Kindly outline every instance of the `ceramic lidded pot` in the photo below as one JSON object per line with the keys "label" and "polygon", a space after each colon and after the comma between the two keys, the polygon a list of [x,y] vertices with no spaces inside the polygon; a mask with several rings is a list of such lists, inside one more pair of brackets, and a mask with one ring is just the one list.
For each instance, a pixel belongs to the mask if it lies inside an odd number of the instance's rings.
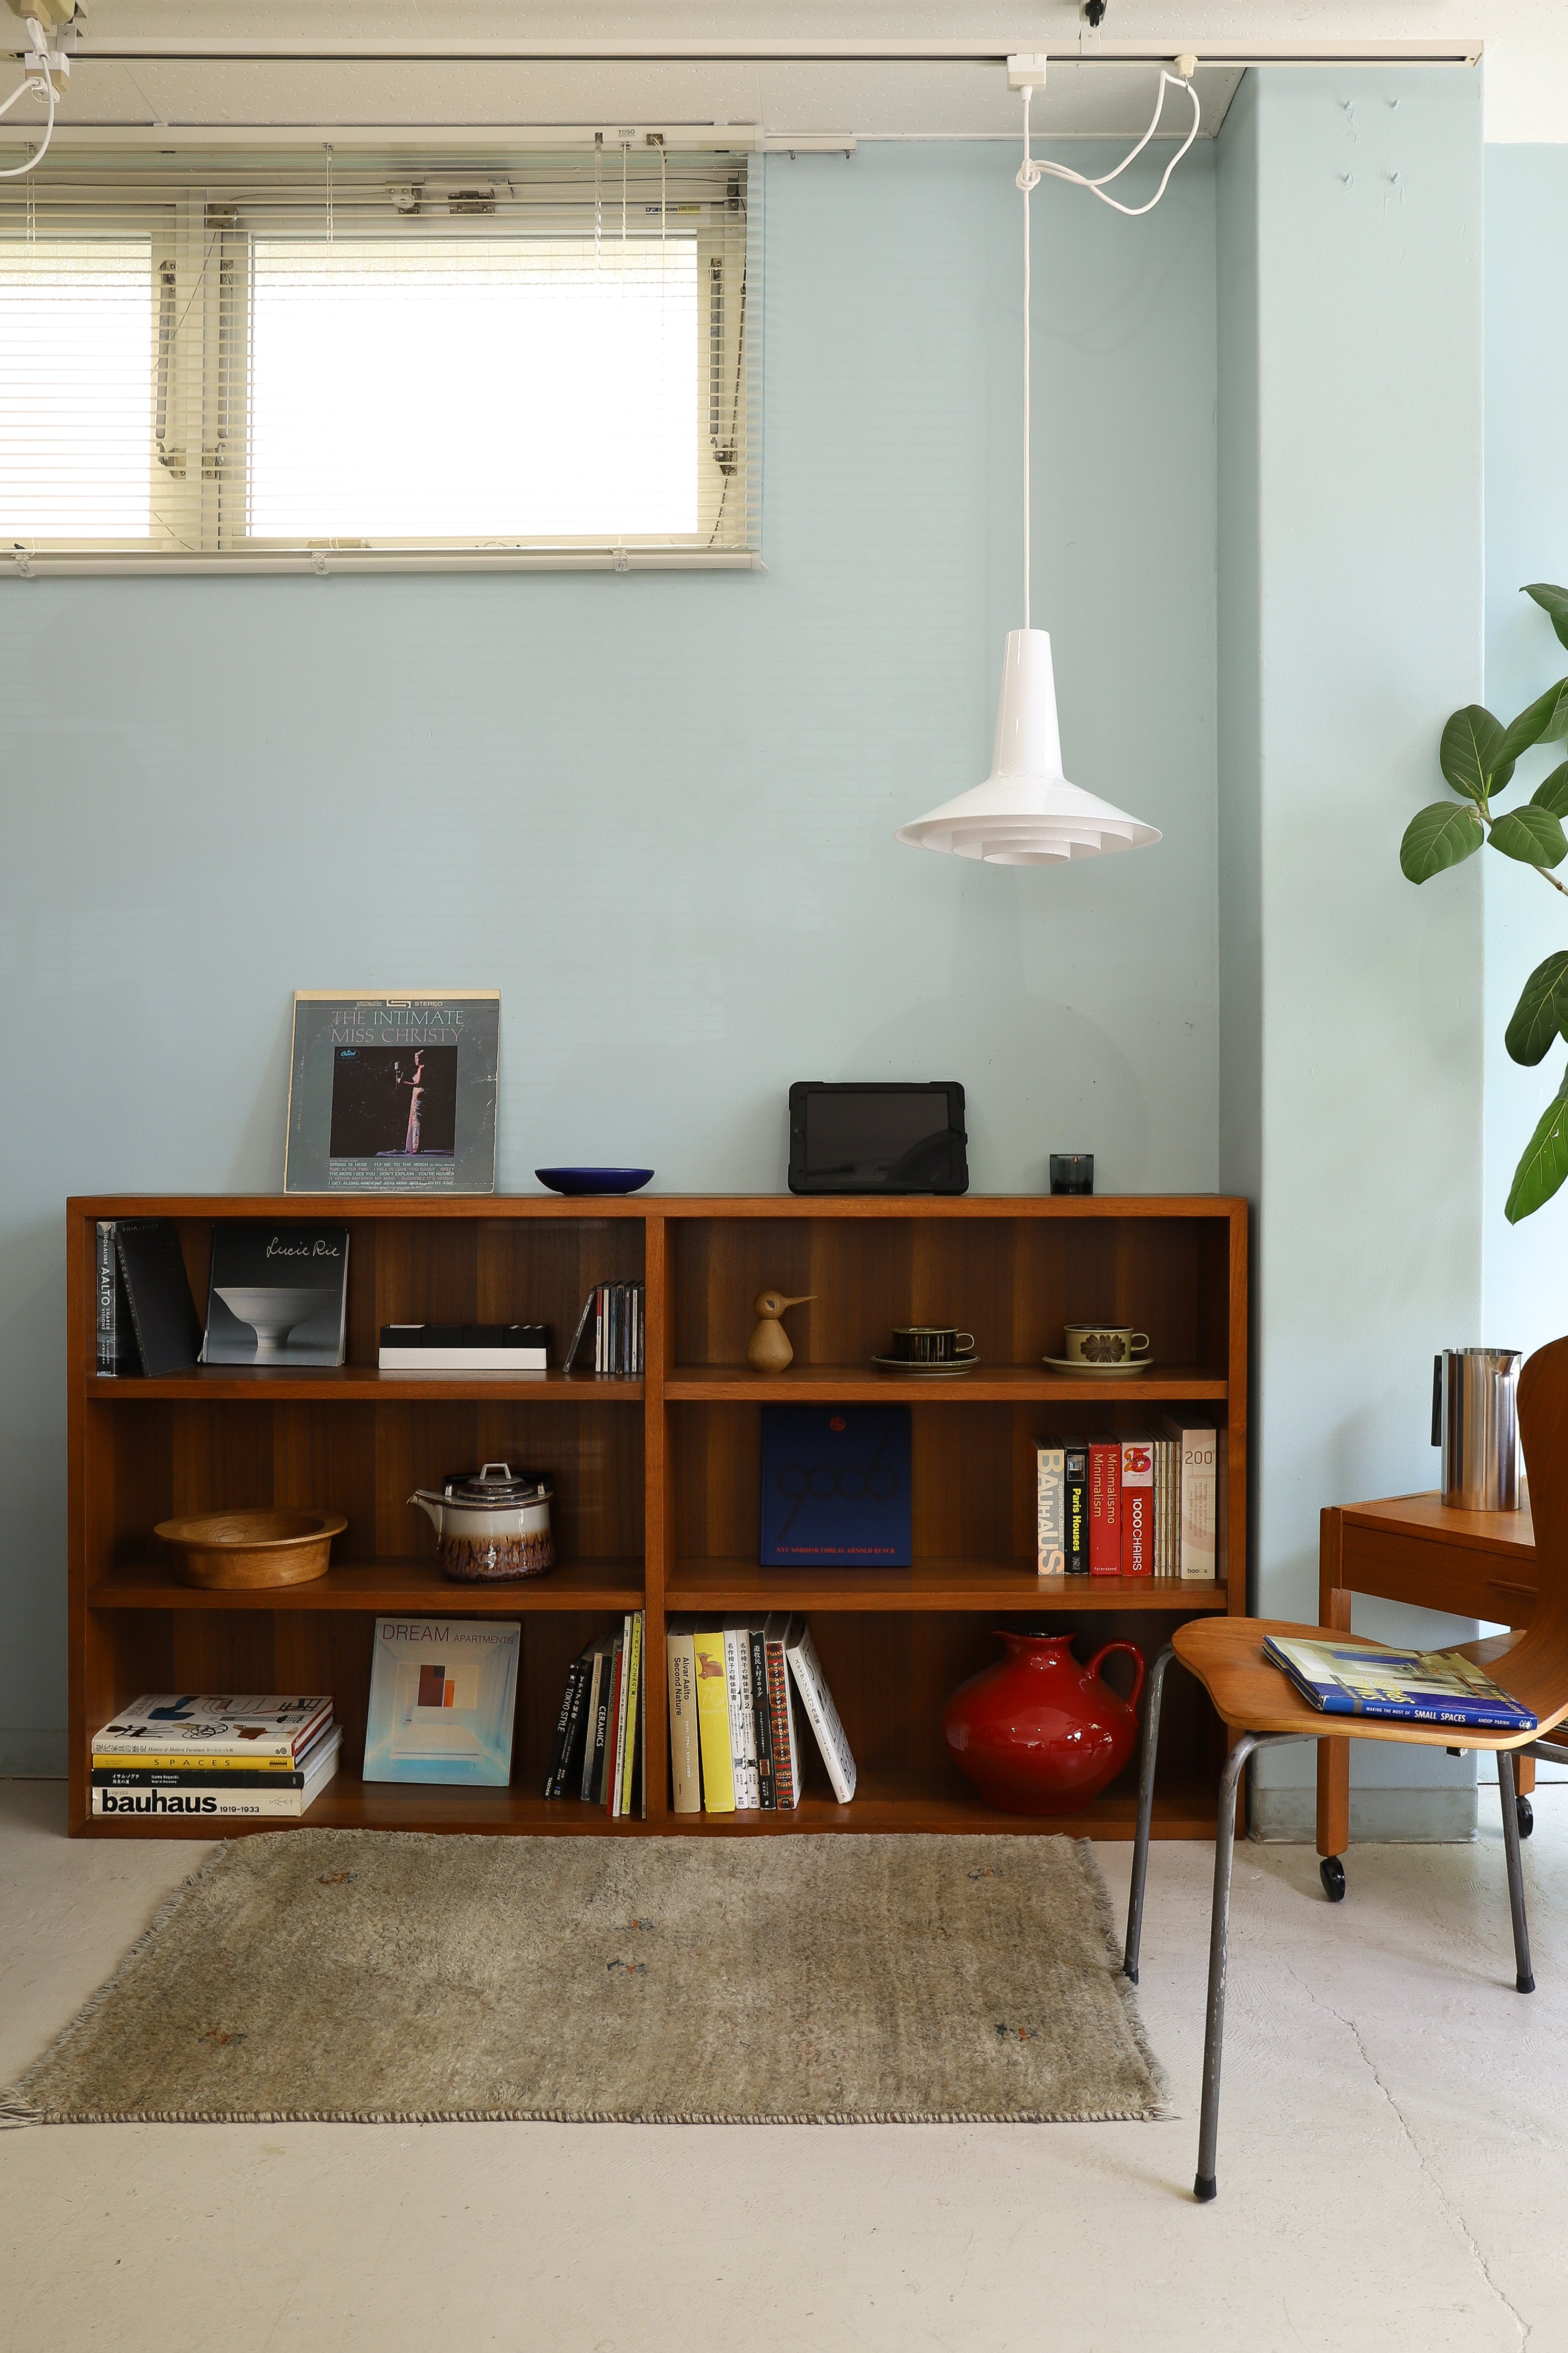
{"label": "ceramic lidded pot", "polygon": [[515,1475],[505,1462],[486,1462],[479,1472],[448,1476],[439,1492],[418,1490],[408,1502],[425,1511],[437,1533],[441,1575],[452,1581],[468,1583],[512,1581],[545,1573],[555,1566],[549,1511],[552,1487],[542,1474],[525,1472]]}
{"label": "ceramic lidded pot", "polygon": [[[1073,1655],[1070,1638],[996,1628],[1008,1654],[959,1686],[943,1712],[943,1731],[952,1760],[985,1802],[1004,1811],[1026,1814],[1060,1814],[1082,1810],[1117,1777],[1135,1751],[1138,1736],[1136,1708],[1145,1676],[1144,1656],[1133,1643],[1118,1641],[1104,1644],[1084,1666]],[[1130,1699],[1124,1702],[1099,1672],[1104,1660],[1115,1651],[1127,1651],[1134,1662],[1134,1679]]]}

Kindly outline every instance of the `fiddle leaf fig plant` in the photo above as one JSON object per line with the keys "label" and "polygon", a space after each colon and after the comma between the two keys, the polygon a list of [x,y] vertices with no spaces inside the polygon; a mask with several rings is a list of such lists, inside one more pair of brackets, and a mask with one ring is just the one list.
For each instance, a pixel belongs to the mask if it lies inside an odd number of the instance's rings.
{"label": "fiddle leaf fig plant", "polygon": [[[1568,681],[1565,676],[1506,725],[1479,704],[1453,712],[1442,731],[1438,765],[1454,798],[1427,806],[1412,818],[1402,839],[1399,864],[1409,881],[1420,885],[1487,846],[1537,871],[1547,884],[1568,898],[1568,889],[1553,871],[1568,857],[1568,758],[1550,772],[1525,803],[1500,811],[1493,805],[1512,783],[1516,760],[1533,746],[1568,737]],[[1531,972],[1505,1032],[1506,1050],[1521,1066],[1538,1066],[1559,1038],[1568,1039],[1568,951],[1557,951]],[[1568,1178],[1568,1077],[1538,1123],[1516,1169],[1504,1211],[1513,1224],[1542,1208]],[[1523,590],[1547,614],[1559,642],[1568,648],[1568,588],[1538,582]]]}

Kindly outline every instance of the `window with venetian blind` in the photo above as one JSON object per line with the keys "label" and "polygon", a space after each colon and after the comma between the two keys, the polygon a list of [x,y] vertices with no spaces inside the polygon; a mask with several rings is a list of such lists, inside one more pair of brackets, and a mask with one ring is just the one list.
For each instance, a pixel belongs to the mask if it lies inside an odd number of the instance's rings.
{"label": "window with venetian blind", "polygon": [[751,564],[759,545],[761,299],[754,179],[746,153],[667,148],[645,136],[639,144],[458,163],[364,155],[51,158],[29,179],[0,185],[0,550],[22,568],[344,568],[401,565]]}

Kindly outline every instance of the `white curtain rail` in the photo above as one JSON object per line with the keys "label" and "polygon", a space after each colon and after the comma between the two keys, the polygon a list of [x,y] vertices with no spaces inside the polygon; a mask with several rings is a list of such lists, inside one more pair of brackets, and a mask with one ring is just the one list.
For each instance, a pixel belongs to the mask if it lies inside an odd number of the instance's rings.
{"label": "white curtain rail", "polygon": [[768,569],[762,555],[754,551],[662,551],[643,549],[578,551],[364,551],[337,550],[199,555],[72,554],[25,549],[0,542],[0,586],[9,578],[37,579],[58,575],[208,575],[245,577],[264,574],[315,574],[321,576],[403,572],[516,573],[553,571],[689,572]]}
{"label": "white curtain rail", "polygon": [[[1027,42],[1016,34],[1007,40],[709,38],[659,40],[625,36],[497,38],[351,37],[322,28],[316,37],[120,36],[94,33],[89,20],[82,30],[76,56],[83,65],[96,60],[444,62],[470,61],[1001,63]],[[1480,60],[1484,45],[1478,39],[1259,41],[1241,47],[1230,42],[1184,39],[1179,46],[1195,55],[1200,65],[1239,69],[1252,66],[1389,63],[1473,66]],[[1075,46],[1051,51],[1052,63],[1094,65],[1169,64],[1175,48],[1142,40],[1115,40],[1083,32]]]}

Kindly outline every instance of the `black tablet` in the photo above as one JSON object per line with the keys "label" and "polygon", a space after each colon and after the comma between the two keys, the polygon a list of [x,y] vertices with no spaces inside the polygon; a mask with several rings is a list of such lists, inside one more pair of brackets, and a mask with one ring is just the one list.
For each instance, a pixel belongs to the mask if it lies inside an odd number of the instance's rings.
{"label": "black tablet", "polygon": [[801,1194],[963,1194],[968,1190],[963,1086],[956,1082],[796,1083],[790,1088],[790,1190]]}

